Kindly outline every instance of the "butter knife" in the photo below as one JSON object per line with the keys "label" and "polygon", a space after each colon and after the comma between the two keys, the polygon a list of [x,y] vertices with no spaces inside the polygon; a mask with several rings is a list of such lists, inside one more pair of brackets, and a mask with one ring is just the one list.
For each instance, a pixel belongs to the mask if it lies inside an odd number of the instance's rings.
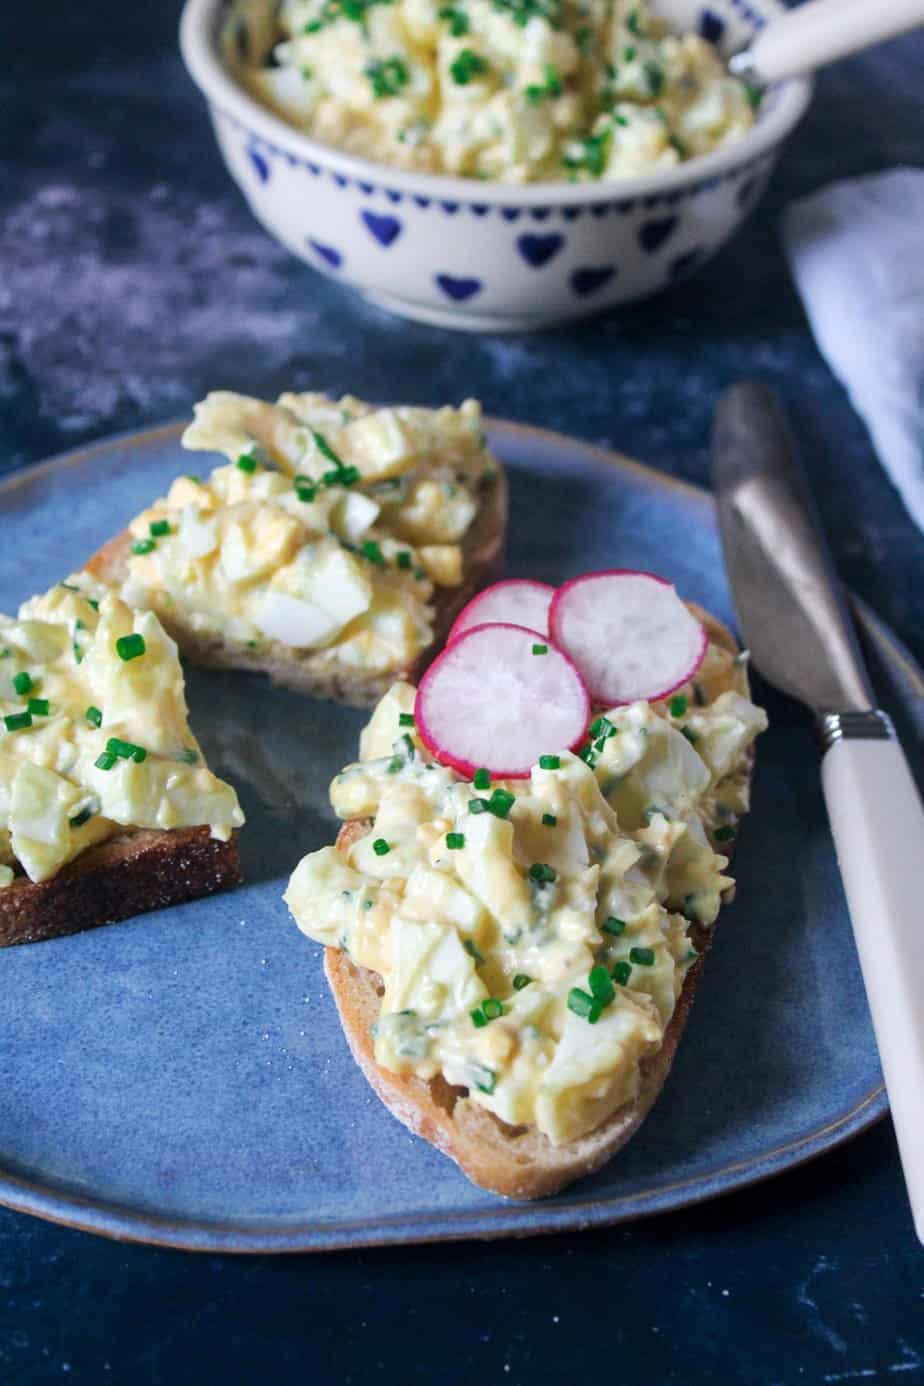
{"label": "butter knife", "polygon": [[768,387],[746,381],[731,388],[718,403],[712,434],[712,470],[724,555],[741,632],[758,671],[769,682],[807,706],[814,715],[822,747],[821,780],[881,1060],[917,1235],[924,1243],[924,806],[887,713],[877,708],[847,607],[818,523],[807,484],[797,462],[782,407]]}

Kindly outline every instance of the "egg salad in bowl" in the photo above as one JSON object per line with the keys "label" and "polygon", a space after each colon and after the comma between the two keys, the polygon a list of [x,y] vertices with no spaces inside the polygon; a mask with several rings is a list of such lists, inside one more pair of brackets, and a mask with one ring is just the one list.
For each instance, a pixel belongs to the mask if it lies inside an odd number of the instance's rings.
{"label": "egg salad in bowl", "polygon": [[244,821],[235,791],[207,768],[200,748],[189,726],[182,673],[175,645],[153,613],[135,613],[116,596],[81,574],[24,603],[15,619],[0,615],[0,888],[18,881],[45,882],[90,848],[130,828],[170,830],[208,825],[214,838],[225,842]]}
{"label": "egg salad in bowl", "polygon": [[283,394],[275,404],[219,391],[199,405],[182,441],[188,449],[223,453],[228,461],[205,476],[185,474],[89,565],[135,608],[155,611],[186,653],[202,663],[267,671],[276,681],[362,705],[373,703],[396,677],[414,669],[497,558],[503,542],[506,492],[502,469],[487,447],[478,404],[470,400],[457,409],[375,408],[349,396],[336,402],[318,394]]}
{"label": "egg salad in bowl", "polygon": [[506,182],[615,180],[670,167],[740,138],[753,124],[753,93],[730,74],[717,50],[698,34],[676,34],[640,0],[410,0],[281,0],[242,0],[232,11],[224,30],[225,59],[246,90],[286,120],[321,141],[369,159],[416,171]]}
{"label": "egg salad in bowl", "polygon": [[[433,759],[415,724],[415,688],[399,682],[386,694],[361,737],[359,762],[346,767],[331,784],[331,804],[346,824],[337,845],[306,855],[293,874],[285,897],[301,931],[382,980],[372,1039],[376,1069],[468,1090],[469,1098],[508,1127],[535,1129],[555,1148],[578,1142],[638,1097],[644,1064],[662,1048],[685,982],[731,889],[728,851],[748,802],[751,747],[767,718],[750,700],[745,665],[731,647],[712,641],[694,682],[665,702],[622,705],[597,714],[578,753],[548,751],[524,779],[496,781],[483,769],[469,779]],[[407,1117],[408,1105],[386,1099],[398,1116],[434,1140],[433,1126]],[[341,995],[335,992],[354,1053],[363,1051]],[[449,1151],[468,1169],[447,1136]]]}

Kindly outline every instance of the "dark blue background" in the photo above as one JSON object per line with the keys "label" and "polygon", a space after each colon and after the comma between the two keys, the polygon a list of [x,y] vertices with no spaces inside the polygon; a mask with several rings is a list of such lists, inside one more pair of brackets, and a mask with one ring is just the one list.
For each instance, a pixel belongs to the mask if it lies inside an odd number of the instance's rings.
{"label": "dark blue background", "polygon": [[[721,388],[746,373],[771,381],[788,401],[842,573],[922,658],[924,607],[920,592],[922,543],[873,457],[864,429],[816,352],[780,256],[776,217],[788,199],[831,178],[922,159],[924,37],[902,40],[824,74],[812,112],[789,149],[767,199],[739,238],[692,284],[601,324],[542,336],[480,339],[401,323],[369,308],[298,264],[259,231],[221,167],[202,104],[175,55],[179,1],[33,0],[0,11],[0,473],[109,432],[181,415],[209,388],[318,388],[435,403],[474,393],[489,411],[605,442],[694,482],[707,479],[707,422]],[[773,1183],[702,1208],[626,1229],[513,1243],[438,1246],[285,1260],[202,1257],[114,1245],[0,1210],[0,1386],[45,1382],[488,1382],[514,1385],[604,1375],[632,1383],[910,1383],[924,1378],[924,1257],[913,1236],[890,1126],[886,1122],[848,1147]]]}

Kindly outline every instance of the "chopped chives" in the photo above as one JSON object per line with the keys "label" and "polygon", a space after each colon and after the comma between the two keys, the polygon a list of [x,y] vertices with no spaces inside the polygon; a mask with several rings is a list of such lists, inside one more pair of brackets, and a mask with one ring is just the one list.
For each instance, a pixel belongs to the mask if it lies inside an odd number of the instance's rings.
{"label": "chopped chives", "polygon": [[729,825],[725,825],[716,829],[714,835],[716,841],[723,842],[734,840],[736,833],[735,828]]}
{"label": "chopped chives", "polygon": [[144,655],[146,651],[145,640],[141,634],[134,633],[116,639],[116,651],[120,659],[125,662]]}
{"label": "chopped chives", "polygon": [[117,758],[108,751],[103,751],[94,763],[96,768],[105,771],[109,771],[115,766]]}
{"label": "chopped chives", "polygon": [[147,751],[143,747],[120,738],[110,737],[107,742],[106,749],[107,753],[117,758],[131,759],[137,763],[141,763],[147,758]]}
{"label": "chopped chives", "polygon": [[390,774],[398,773],[403,767],[405,763],[404,759],[399,756],[393,756],[386,767],[386,772]]}
{"label": "chopped chives", "polygon": [[88,597],[86,599],[88,603],[94,611],[98,612],[100,604],[98,600],[93,598]]}
{"label": "chopped chives", "polygon": [[542,755],[539,759],[539,768],[546,770],[555,770],[559,769],[561,765],[561,761],[559,755]]}
{"label": "chopped chives", "polygon": [[373,851],[378,856],[383,856],[389,853],[391,849],[389,844],[384,838],[378,838],[373,843]]}
{"label": "chopped chives", "polygon": [[594,1006],[594,998],[580,988],[575,987],[569,991],[567,999],[567,1008],[582,1018],[589,1018]]}
{"label": "chopped chives", "polygon": [[466,939],[463,945],[465,949],[477,964],[483,963],[485,959],[472,939]]}
{"label": "chopped chives", "polygon": [[548,653],[548,645],[544,644],[534,643],[532,646],[532,653],[534,656],[545,655]]}
{"label": "chopped chives", "polygon": [[589,736],[593,739],[599,738],[605,740],[617,733],[617,729],[609,719],[605,716],[600,716],[593,721],[589,728]]}
{"label": "chopped chives", "polygon": [[384,565],[385,559],[380,546],[376,541],[370,540],[365,540],[361,545],[361,550],[364,557],[371,562],[377,565]]}
{"label": "chopped chives", "polygon": [[31,727],[32,723],[32,715],[28,712],[6,715],[3,720],[7,731],[15,731]]}
{"label": "chopped chives", "polygon": [[628,984],[632,969],[630,963],[624,960],[620,960],[614,966],[612,972],[612,979],[618,984],[624,986]]}
{"label": "chopped chives", "polygon": [[199,754],[194,748],[184,748],[181,752],[178,758],[181,762],[190,765],[198,763],[199,758]]}
{"label": "chopped chives", "polygon": [[465,838],[464,834],[457,832],[449,832],[446,838],[447,848],[455,850],[462,849],[465,845]]}
{"label": "chopped chives", "polygon": [[548,813],[543,813],[541,821],[544,826],[551,827],[557,826],[557,818],[555,815]]}
{"label": "chopped chives", "polygon": [[148,554],[155,550],[156,544],[155,540],[150,538],[145,538],[132,543],[131,550],[134,555],[143,556]]}
{"label": "chopped chives", "polygon": [[17,694],[23,695],[31,691],[34,685],[31,675],[27,671],[23,671],[16,674],[12,680],[13,688]]}
{"label": "chopped chives", "polygon": [[513,979],[513,987],[515,991],[519,991],[530,985],[533,979],[528,974],[516,974]]}
{"label": "chopped chives", "polygon": [[481,814],[488,810],[488,805],[487,800],[476,798],[470,801],[469,806],[469,813],[476,815]]}
{"label": "chopped chives", "polygon": [[597,754],[589,743],[587,744],[578,751],[579,756],[588,766],[592,768],[596,765],[597,759]]}
{"label": "chopped chives", "polygon": [[487,809],[495,816],[502,819],[506,818],[515,801],[515,794],[497,787],[492,793],[491,799],[487,803]]}
{"label": "chopped chives", "polygon": [[602,930],[610,935],[617,936],[623,934],[626,928],[626,922],[616,917],[611,916],[606,919],[601,926]]}
{"label": "chopped chives", "polygon": [[40,698],[30,698],[27,705],[28,712],[34,716],[49,716],[49,700]]}
{"label": "chopped chives", "polygon": [[629,953],[629,961],[633,964],[639,966],[653,966],[655,962],[655,954],[654,949],[646,947],[632,947]]}
{"label": "chopped chives", "polygon": [[92,727],[99,728],[101,725],[103,715],[101,709],[91,704],[86,710],[85,714],[86,720]]}
{"label": "chopped chives", "polygon": [[299,501],[307,503],[314,501],[317,491],[317,486],[310,478],[298,475],[294,479],[294,488]]}
{"label": "chopped chives", "polygon": [[399,713],[399,726],[404,727],[415,727],[415,719],[413,714],[405,713]]}
{"label": "chopped chives", "polygon": [[502,1002],[495,998],[487,998],[482,1005],[482,1010],[486,1020],[488,1021],[500,1018],[504,1013],[504,1007]]}
{"label": "chopped chives", "polygon": [[493,1094],[496,1086],[496,1075],[494,1071],[486,1066],[476,1064],[471,1066],[476,1088],[487,1095]]}
{"label": "chopped chives", "polygon": [[611,1003],[614,994],[612,981],[610,975],[605,966],[599,965],[591,969],[588,978],[588,982],[591,993],[595,1000],[605,1007]]}
{"label": "chopped chives", "polygon": [[476,1028],[482,1028],[488,1023],[485,1016],[480,1008],[476,1008],[470,1012],[471,1017],[473,1024]]}
{"label": "chopped chives", "polygon": [[168,535],[171,531],[170,522],[166,519],[149,522],[149,532],[151,536],[156,538]]}
{"label": "chopped chives", "polygon": [[671,716],[677,718],[684,716],[688,707],[688,699],[683,695],[676,695],[669,700],[669,711]]}
{"label": "chopped chives", "polygon": [[72,828],[79,828],[89,820],[93,815],[93,809],[88,805],[72,818],[68,821]]}
{"label": "chopped chives", "polygon": [[555,881],[557,874],[553,868],[545,863],[533,863],[530,867],[528,872],[530,879],[543,884]]}
{"label": "chopped chives", "polygon": [[473,787],[479,790],[485,790],[490,788],[491,782],[490,772],[484,768],[480,768],[475,771],[473,778]]}
{"label": "chopped chives", "polygon": [[399,569],[408,570],[412,567],[412,555],[408,550],[398,551],[396,558],[396,562]]}
{"label": "chopped chives", "polygon": [[688,726],[684,726],[681,730],[683,736],[687,739],[690,744],[695,746],[699,739],[697,733]]}
{"label": "chopped chives", "polygon": [[256,471],[257,463],[256,458],[250,453],[244,453],[238,456],[236,463],[237,468],[248,474],[252,474]]}

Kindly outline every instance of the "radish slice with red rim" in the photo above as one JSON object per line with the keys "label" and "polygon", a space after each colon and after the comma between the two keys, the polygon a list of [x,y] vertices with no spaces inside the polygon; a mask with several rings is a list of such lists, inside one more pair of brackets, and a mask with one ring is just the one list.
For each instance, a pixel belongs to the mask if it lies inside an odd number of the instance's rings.
{"label": "radish slice with red rim", "polygon": [[450,643],[465,630],[481,625],[503,623],[516,625],[547,634],[549,608],[556,589],[545,583],[524,579],[509,579],[493,584],[474,596],[466,605],[456,619],[448,638]]}
{"label": "radish slice with red rim", "polygon": [[478,768],[485,768],[498,779],[526,778],[541,755],[572,749],[584,739],[591,709],[587,688],[573,661],[536,632],[507,622],[482,625],[463,633],[434,661],[420,683],[415,704],[415,720],[421,738],[436,759],[470,778]]}
{"label": "radish slice with red rim", "polygon": [[550,631],[553,640],[570,655],[580,669],[596,704],[617,705],[642,700],[655,703],[694,677],[706,653],[708,639],[706,631],[678,595],[672,583],[654,574],[630,570],[613,570],[583,575],[563,585],[556,593],[550,609]]}

